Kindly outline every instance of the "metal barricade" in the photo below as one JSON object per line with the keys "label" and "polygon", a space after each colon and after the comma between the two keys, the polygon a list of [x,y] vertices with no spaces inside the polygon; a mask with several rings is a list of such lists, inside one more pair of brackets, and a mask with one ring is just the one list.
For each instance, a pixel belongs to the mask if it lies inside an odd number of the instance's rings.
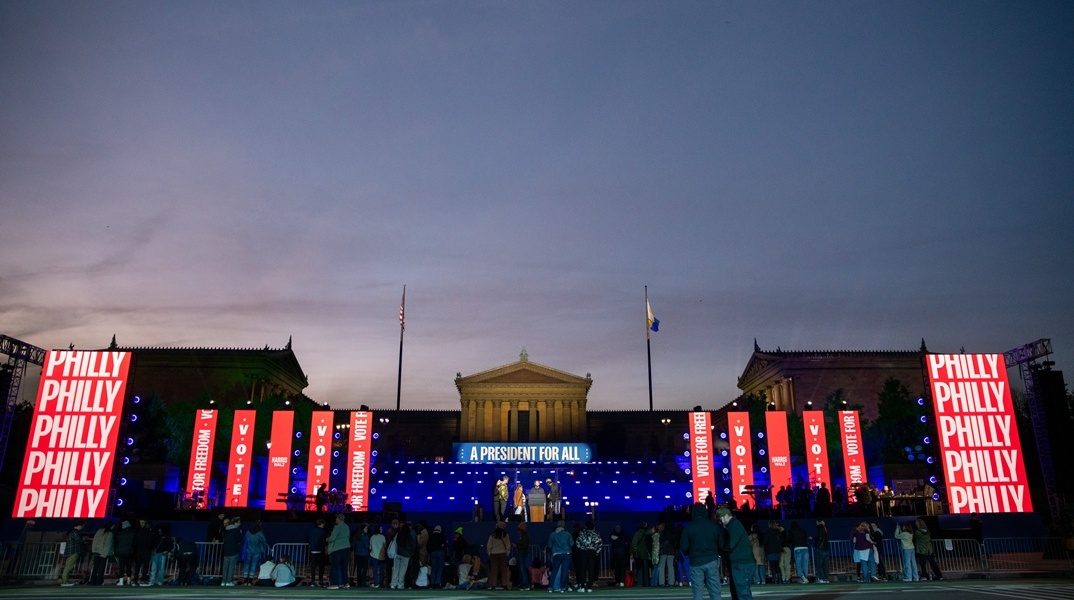
{"label": "metal barricade", "polygon": [[1066,571],[1074,568],[1072,560],[1072,552],[1066,549],[1064,539],[1056,537],[1049,538],[985,538],[982,550],[982,559],[987,565],[988,571]]}
{"label": "metal barricade", "polygon": [[308,570],[310,566],[309,544],[304,542],[302,543],[278,543],[271,546],[270,555],[275,562],[279,562],[280,558],[285,555],[289,557],[294,569],[297,578],[302,579],[301,573],[310,573]]}

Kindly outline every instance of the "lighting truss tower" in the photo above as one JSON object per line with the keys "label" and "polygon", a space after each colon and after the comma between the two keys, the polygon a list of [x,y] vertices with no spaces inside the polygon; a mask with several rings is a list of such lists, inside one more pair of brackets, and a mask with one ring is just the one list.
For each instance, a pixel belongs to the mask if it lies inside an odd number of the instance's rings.
{"label": "lighting truss tower", "polygon": [[1017,365],[1024,385],[1025,394],[1037,447],[1051,523],[1056,524],[1060,523],[1060,502],[1057,489],[1048,432],[1040,395],[1035,384],[1033,374],[1041,365],[1037,364],[1037,359],[1046,357],[1052,353],[1051,339],[1040,339],[1034,342],[1020,346],[1004,353],[1006,366],[1010,368]]}
{"label": "lighting truss tower", "polygon": [[11,380],[3,406],[3,412],[0,422],[0,467],[4,462],[14,415],[19,396],[20,387],[28,364],[43,365],[45,350],[5,335],[0,335],[0,354],[8,356],[7,363],[0,368],[11,369]]}

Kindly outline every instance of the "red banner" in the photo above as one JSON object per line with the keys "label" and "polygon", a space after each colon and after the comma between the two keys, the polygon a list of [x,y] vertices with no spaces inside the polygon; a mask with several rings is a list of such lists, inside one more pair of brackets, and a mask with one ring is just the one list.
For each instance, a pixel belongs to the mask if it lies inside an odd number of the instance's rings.
{"label": "red banner", "polygon": [[840,411],[838,415],[842,444],[842,450],[845,468],[847,496],[849,502],[855,502],[855,496],[850,492],[858,486],[867,482],[861,432],[858,411]]}
{"label": "red banner", "polygon": [[191,445],[190,459],[188,472],[187,491],[195,501],[197,507],[206,507],[210,488],[213,452],[216,434],[218,412],[214,410],[204,410],[198,409],[195,414],[195,419]]}
{"label": "red banner", "polygon": [[743,502],[752,497],[746,493],[745,486],[753,485],[752,451],[750,434],[749,415],[745,412],[727,412],[730,453],[730,462],[732,486],[732,494],[738,506],[742,506]]}
{"label": "red banner", "polygon": [[769,470],[771,486],[772,507],[777,505],[776,495],[781,485],[789,488],[793,487],[789,443],[787,417],[784,411],[767,411],[765,415],[768,445]]}
{"label": "red banner", "polygon": [[323,484],[327,486],[330,476],[331,451],[333,428],[333,412],[329,411],[312,411],[311,431],[307,472],[306,495],[315,495],[316,487]]}
{"label": "red banner", "polygon": [[692,472],[693,501],[704,503],[707,497],[715,492],[715,479],[713,471],[712,441],[711,437],[710,414],[706,412],[690,412],[690,437]]}
{"label": "red banner", "polygon": [[931,388],[950,510],[951,514],[1013,512],[1031,512],[1032,508],[1026,477],[1020,440],[1014,414],[1004,358],[998,354],[963,354],[945,355],[929,354],[927,358],[927,370]]}
{"label": "red banner", "polygon": [[823,411],[802,411],[805,439],[806,462],[809,471],[809,485],[811,489],[819,486],[823,482],[830,490],[831,487]]}
{"label": "red banner", "polygon": [[235,410],[234,415],[231,449],[225,494],[225,506],[232,507],[243,507],[247,506],[254,436],[254,427],[256,416],[256,410]]}
{"label": "red banner", "polygon": [[291,442],[293,433],[294,411],[282,410],[273,412],[266,481],[265,506],[266,510],[284,510],[287,506],[286,502],[289,495]]}
{"label": "red banner", "polygon": [[106,516],[108,494],[122,415],[130,358],[128,352],[94,351],[54,351],[46,353],[13,513],[16,518],[54,517],[61,518],[100,518]]}
{"label": "red banner", "polygon": [[354,511],[364,511],[368,509],[368,474],[370,462],[370,457],[373,413],[369,411],[356,411],[351,413],[349,436],[348,484],[349,490],[348,502]]}

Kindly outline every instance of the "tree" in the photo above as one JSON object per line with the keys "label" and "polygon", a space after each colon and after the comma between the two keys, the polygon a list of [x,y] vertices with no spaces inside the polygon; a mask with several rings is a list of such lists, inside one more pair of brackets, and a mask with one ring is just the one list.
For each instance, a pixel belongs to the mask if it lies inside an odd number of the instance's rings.
{"label": "tree", "polygon": [[878,394],[878,418],[867,426],[863,425],[866,460],[868,464],[892,463],[905,461],[908,454],[904,448],[909,447],[914,450],[919,447],[925,450],[924,438],[929,435],[932,428],[929,424],[932,415],[926,415],[926,421],[922,422],[921,417],[927,410],[914,399],[908,388],[895,378],[888,378]]}

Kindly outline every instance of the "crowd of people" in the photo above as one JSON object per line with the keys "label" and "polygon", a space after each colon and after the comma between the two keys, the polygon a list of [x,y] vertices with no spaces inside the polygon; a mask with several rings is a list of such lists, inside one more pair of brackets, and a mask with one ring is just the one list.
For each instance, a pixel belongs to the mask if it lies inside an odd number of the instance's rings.
{"label": "crowd of people", "polygon": [[[601,552],[607,544],[614,586],[690,586],[695,597],[729,583],[733,600],[750,597],[750,585],[829,582],[829,532],[824,519],[816,519],[809,533],[800,521],[742,524],[729,508],[700,503],[693,505],[688,523],[641,523],[632,534],[615,524],[606,541],[591,520],[568,527],[559,519],[546,540],[531,540],[526,521],[496,521],[487,539],[467,540],[462,526],[448,533],[439,525],[394,519],[387,523],[348,522],[345,512],[317,517],[306,534],[309,554],[308,570],[299,573],[288,555],[275,560],[259,522],[245,528],[241,519],[220,514],[207,525],[206,541],[219,543],[222,576],[217,583],[198,576],[199,553],[196,542],[172,536],[167,524],[154,525],[136,518],[105,522],[88,543],[83,539],[85,522],[77,522],[68,534],[60,585],[73,585],[68,576],[86,549],[92,554],[92,567],[84,583],[103,586],[106,561],[115,561],[119,587],[164,585],[165,562],[174,556],[179,568],[175,583],[288,587],[306,583],[331,589],[362,588],[417,589],[534,589],[591,591],[597,583]],[[903,581],[942,580],[925,520],[898,523],[891,536],[899,542]],[[848,532],[860,582],[885,580],[884,534],[877,523],[863,521]],[[533,552],[543,546],[547,552]]]}

